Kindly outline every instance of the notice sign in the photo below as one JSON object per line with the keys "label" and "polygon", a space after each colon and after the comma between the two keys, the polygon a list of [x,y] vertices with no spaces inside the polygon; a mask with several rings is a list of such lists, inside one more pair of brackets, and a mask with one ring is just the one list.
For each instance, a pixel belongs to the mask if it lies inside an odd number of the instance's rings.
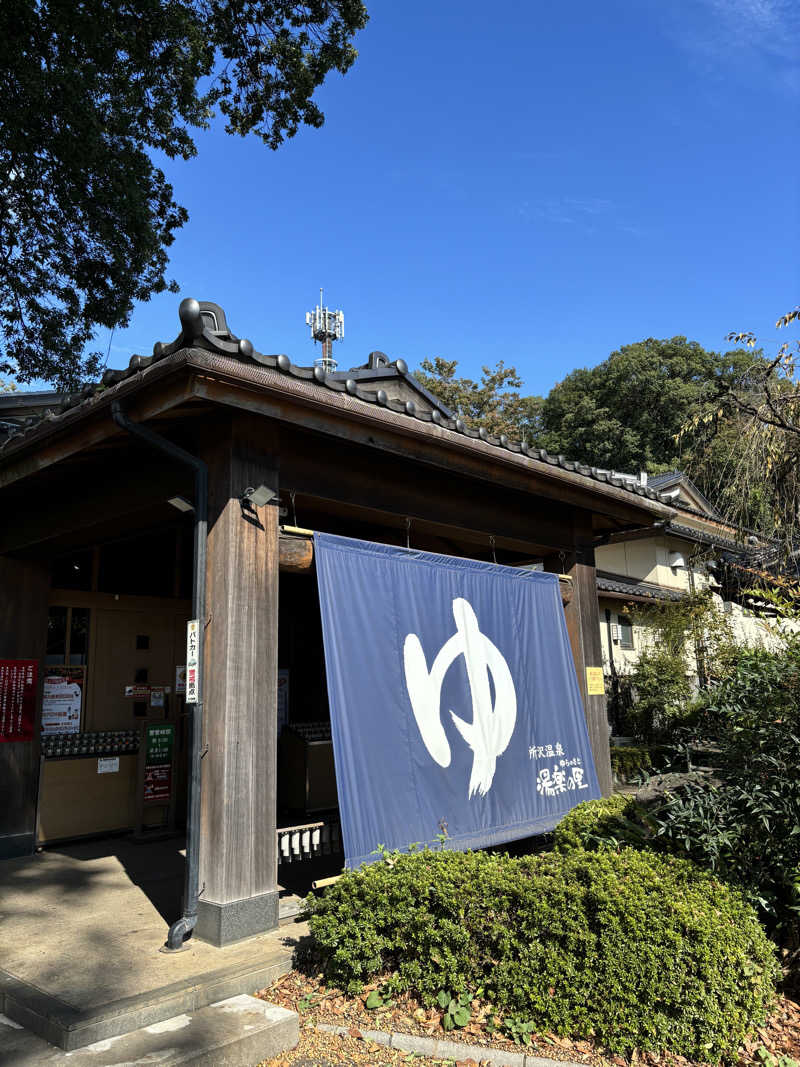
{"label": "notice sign", "polygon": [[108,757],[106,758],[99,758],[97,762],[97,770],[98,774],[109,773],[115,773],[119,772],[119,757]]}
{"label": "notice sign", "polygon": [[49,667],[44,679],[42,713],[42,736],[60,733],[71,734],[80,732],[82,698],[84,679],[84,669],[80,667]]}
{"label": "notice sign", "polygon": [[144,802],[168,802],[171,795],[172,764],[174,743],[174,724],[159,723],[147,725],[145,736]]}
{"label": "notice sign", "polygon": [[176,695],[185,695],[186,691],[186,666],[176,666],[175,689]]}
{"label": "notice sign", "polygon": [[605,695],[603,670],[599,667],[586,667],[587,695]]}
{"label": "notice sign", "polygon": [[8,660],[0,659],[0,742],[30,741],[33,737],[34,729],[38,662],[34,660]]}
{"label": "notice sign", "polygon": [[186,677],[186,687],[185,700],[187,704],[198,704],[198,668],[199,646],[199,620],[195,619],[187,623]]}

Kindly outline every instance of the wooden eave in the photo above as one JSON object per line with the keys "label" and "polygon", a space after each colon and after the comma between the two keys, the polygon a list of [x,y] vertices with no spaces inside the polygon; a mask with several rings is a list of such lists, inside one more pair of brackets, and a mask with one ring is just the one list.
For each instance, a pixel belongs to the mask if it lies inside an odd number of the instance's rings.
{"label": "wooden eave", "polygon": [[331,436],[338,437],[449,471],[560,501],[623,523],[669,520],[676,511],[659,502],[550,463],[364,401],[344,393],[335,393],[314,382],[290,377],[277,370],[196,348],[182,349],[129,376],[55,418],[45,419],[0,451],[0,489],[80,452],[121,436],[121,431],[110,419],[111,402],[120,401],[131,418],[142,421],[181,416],[180,407],[200,401],[239,409]]}

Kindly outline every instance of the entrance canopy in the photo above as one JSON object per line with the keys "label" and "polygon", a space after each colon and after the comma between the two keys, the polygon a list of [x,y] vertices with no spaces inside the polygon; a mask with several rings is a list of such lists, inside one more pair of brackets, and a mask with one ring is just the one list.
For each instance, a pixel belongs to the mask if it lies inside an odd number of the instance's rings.
{"label": "entrance canopy", "polygon": [[430,843],[443,833],[456,848],[481,847],[549,831],[575,803],[600,796],[556,575],[322,534],[316,534],[315,544],[337,781],[346,859],[350,866],[374,859],[377,845],[403,849],[413,842]]}

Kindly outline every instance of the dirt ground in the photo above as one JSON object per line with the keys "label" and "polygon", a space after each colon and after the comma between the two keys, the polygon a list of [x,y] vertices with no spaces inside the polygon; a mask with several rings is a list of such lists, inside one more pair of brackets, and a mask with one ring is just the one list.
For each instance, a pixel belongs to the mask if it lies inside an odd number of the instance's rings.
{"label": "dirt ground", "polygon": [[[366,1009],[365,1000],[370,991],[379,987],[378,981],[365,987],[361,995],[349,998],[339,990],[327,988],[319,975],[310,976],[294,970],[257,994],[264,999],[299,1012],[301,1019],[301,1040],[297,1050],[269,1062],[269,1067],[328,1067],[335,1064],[392,1064],[415,1063],[421,1066],[451,1064],[455,1061],[426,1058],[366,1042],[361,1036],[363,1030],[393,1031],[451,1040],[493,1048],[527,1052],[553,1059],[571,1060],[596,1067],[639,1067],[702,1067],[692,1061],[673,1055],[657,1056],[645,1054],[628,1059],[607,1054],[589,1041],[573,1041],[550,1034],[531,1035],[531,1045],[523,1046],[492,1034],[478,1002],[473,1002],[473,1016],[467,1026],[447,1032],[443,1031],[441,1013],[434,1009],[425,1009],[411,997],[401,996],[376,1011]],[[794,997],[781,996],[768,1024],[739,1049],[739,1065],[763,1064],[759,1049],[763,1048],[779,1058],[783,1055],[800,1060],[800,1005]],[[313,1030],[313,1024],[319,1022],[349,1027],[349,1037],[340,1037]]]}
{"label": "dirt ground", "polygon": [[383,1067],[387,1065],[414,1065],[418,1067],[451,1067],[456,1063],[461,1067],[479,1067],[475,1060],[454,1061],[431,1058],[387,1048],[361,1038],[357,1029],[353,1027],[353,1034],[340,1036],[318,1031],[311,1027],[301,1028],[300,1041],[296,1049],[277,1058],[266,1061],[258,1067],[339,1067],[344,1064],[357,1067]]}

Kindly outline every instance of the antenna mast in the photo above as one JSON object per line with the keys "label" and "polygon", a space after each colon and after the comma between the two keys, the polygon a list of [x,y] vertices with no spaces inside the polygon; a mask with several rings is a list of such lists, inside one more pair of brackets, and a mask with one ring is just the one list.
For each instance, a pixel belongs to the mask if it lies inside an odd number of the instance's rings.
{"label": "antenna mast", "polygon": [[323,303],[323,291],[321,287],[319,305],[312,311],[306,313],[306,324],[310,326],[312,339],[322,344],[322,356],[315,360],[315,364],[327,373],[331,373],[337,369],[337,362],[332,355],[332,342],[343,339],[344,333],[343,314],[341,310],[330,311]]}

